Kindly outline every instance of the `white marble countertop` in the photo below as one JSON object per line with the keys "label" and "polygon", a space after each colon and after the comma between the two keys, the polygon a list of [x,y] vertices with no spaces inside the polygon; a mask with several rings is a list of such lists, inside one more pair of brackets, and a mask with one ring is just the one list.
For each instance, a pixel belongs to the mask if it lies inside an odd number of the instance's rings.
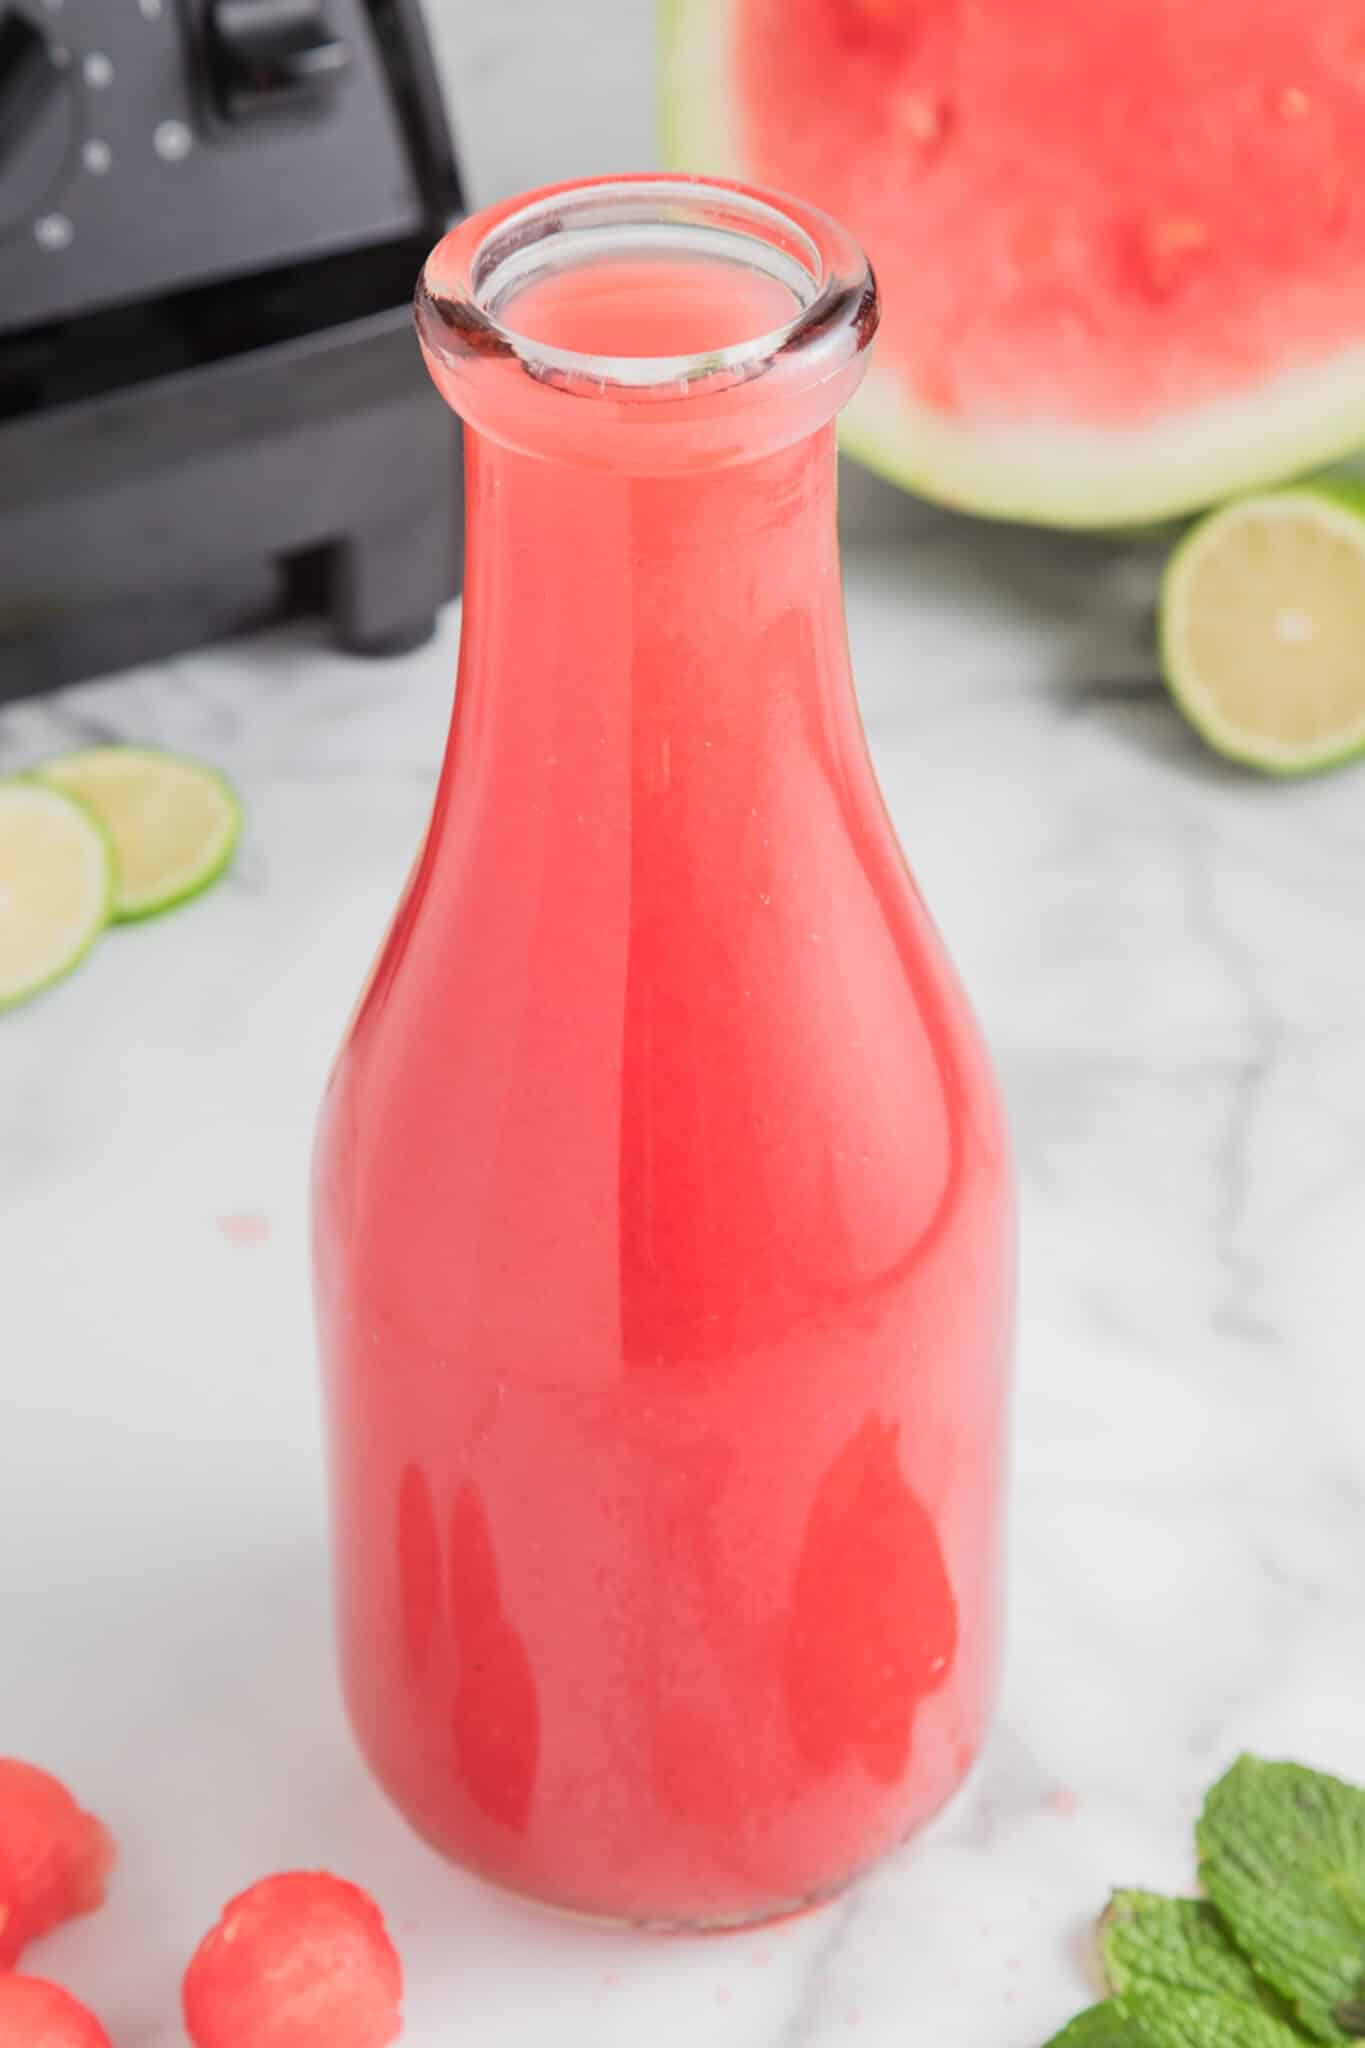
{"label": "white marble countertop", "polygon": [[1365,773],[1279,787],[1219,767],[1186,734],[1153,684],[1148,613],[1155,557],[1134,548],[984,528],[885,502],[847,558],[855,661],[878,766],[903,838],[984,1017],[1009,1093],[1022,1166],[1024,1271],[1011,1652],[999,1730],[970,1790],[930,1834],[833,1907],[772,1931],[703,1940],[619,1936],[536,1916],[441,1865],[386,1808],[350,1748],[333,1687],[305,1235],[305,1164],[325,1067],[424,823],[447,712],[459,618],[418,655],[374,667],[331,654],[306,628],[216,650],[0,713],[0,770],[89,738],[135,736],[207,754],[239,778],[250,814],[240,865],[226,886],[174,918],[112,933],[68,985],[0,1022],[0,1746],[62,1771],[120,1835],[124,1861],[107,1911],[56,1936],[31,1958],[98,2004],[117,2048],[172,2048],[182,1962],[229,1892],[274,1867],[325,1864],[370,1884],[387,1910],[409,1968],[409,2048],[837,2048],[1034,2048],[1087,1997],[1084,1934],[1110,1883],[1188,1884],[1189,1824],[1203,1786],[1245,1745],[1365,1776],[1365,1304],[1365,972],[1361,964]]}

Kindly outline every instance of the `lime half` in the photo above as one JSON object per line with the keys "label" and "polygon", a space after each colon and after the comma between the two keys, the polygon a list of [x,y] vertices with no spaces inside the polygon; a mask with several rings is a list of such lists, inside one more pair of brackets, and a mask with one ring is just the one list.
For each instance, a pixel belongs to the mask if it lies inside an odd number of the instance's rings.
{"label": "lime half", "polygon": [[110,919],[112,893],[112,861],[108,840],[97,820],[74,799],[37,781],[17,778],[0,780],[0,1010],[32,996],[74,969]]}
{"label": "lime half", "polygon": [[1210,744],[1224,754],[1273,774],[1302,774],[1333,766],[1365,751],[1365,484],[1327,477],[1234,501],[1203,520],[1177,549],[1167,568],[1161,596],[1162,659],[1168,687],[1185,713]]}
{"label": "lime half", "polygon": [[226,870],[241,834],[241,804],[227,779],[201,762],[152,749],[129,746],[106,746],[70,753],[44,763],[37,773],[88,806],[105,826],[113,845],[115,873],[114,918],[123,921],[152,916],[200,893]]}

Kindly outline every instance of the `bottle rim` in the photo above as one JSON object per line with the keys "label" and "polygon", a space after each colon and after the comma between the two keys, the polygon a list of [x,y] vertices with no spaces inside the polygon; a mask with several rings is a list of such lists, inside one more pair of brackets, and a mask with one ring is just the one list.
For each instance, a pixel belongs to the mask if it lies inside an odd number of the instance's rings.
{"label": "bottle rim", "polygon": [[[661,174],[570,181],[500,203],[460,222],[435,248],[423,268],[414,303],[419,337],[430,362],[458,375],[482,358],[517,365],[537,383],[581,396],[595,392],[615,400],[697,400],[780,369],[788,391],[824,382],[847,368],[870,344],[878,322],[877,289],[868,261],[854,238],[828,215],[803,201],[730,181]],[[548,344],[519,332],[515,320],[517,296],[537,279],[621,255],[719,256],[781,283],[793,296],[792,316],[779,326],[724,346],[667,355],[595,354]]]}

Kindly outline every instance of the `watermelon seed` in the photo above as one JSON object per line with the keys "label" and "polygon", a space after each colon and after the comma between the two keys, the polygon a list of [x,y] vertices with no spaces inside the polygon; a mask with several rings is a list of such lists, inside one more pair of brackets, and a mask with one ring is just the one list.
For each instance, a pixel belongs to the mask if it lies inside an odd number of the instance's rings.
{"label": "watermelon seed", "polygon": [[1165,299],[1176,289],[1198,260],[1208,252],[1212,239],[1207,224],[1195,216],[1170,215],[1147,220],[1142,224],[1140,243],[1144,281],[1152,296]]}
{"label": "watermelon seed", "polygon": [[915,90],[902,95],[895,103],[893,116],[897,129],[907,137],[921,153],[927,155],[937,150],[945,140],[952,123],[952,106],[944,95]]}

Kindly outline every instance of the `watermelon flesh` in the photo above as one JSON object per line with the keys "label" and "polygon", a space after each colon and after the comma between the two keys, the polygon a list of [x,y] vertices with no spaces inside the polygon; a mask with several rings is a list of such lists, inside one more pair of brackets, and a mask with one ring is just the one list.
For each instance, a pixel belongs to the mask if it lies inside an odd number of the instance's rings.
{"label": "watermelon flesh", "polygon": [[674,165],[803,193],[849,224],[869,251],[883,292],[883,324],[873,371],[850,416],[852,448],[896,479],[973,509],[1082,525],[1164,517],[1339,456],[1365,441],[1365,0],[956,0],[670,0],[664,41],[668,153]]}

